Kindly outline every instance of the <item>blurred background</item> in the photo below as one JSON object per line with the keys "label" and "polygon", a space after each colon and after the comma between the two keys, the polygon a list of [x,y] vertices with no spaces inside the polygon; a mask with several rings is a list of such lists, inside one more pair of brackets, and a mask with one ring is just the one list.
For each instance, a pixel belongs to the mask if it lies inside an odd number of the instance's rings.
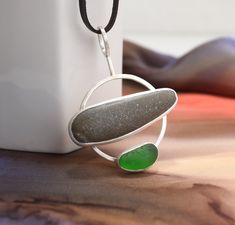
{"label": "blurred background", "polygon": [[127,39],[159,51],[177,56],[181,55],[198,45],[206,41],[223,36],[235,36],[235,15],[234,11],[235,7],[235,0],[199,0],[195,1],[191,0],[150,0],[144,1],[130,0],[122,1],[124,37]]}

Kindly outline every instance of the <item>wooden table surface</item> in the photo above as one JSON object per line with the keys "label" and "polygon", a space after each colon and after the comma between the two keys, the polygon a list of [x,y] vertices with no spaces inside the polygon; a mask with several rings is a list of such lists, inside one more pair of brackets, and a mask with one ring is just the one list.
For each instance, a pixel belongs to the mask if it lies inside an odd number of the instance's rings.
{"label": "wooden table surface", "polygon": [[[142,173],[127,173],[116,168],[114,164],[101,158],[88,148],[65,155],[59,155],[17,152],[0,150],[0,225],[7,225],[23,224],[32,225],[71,225],[77,224],[82,225],[136,225],[140,224],[175,225],[193,224],[191,225],[231,225],[235,223],[235,100],[203,95],[181,94],[177,108],[170,116],[166,137],[160,146],[161,152],[159,162],[146,172]],[[144,134],[147,138],[155,134],[155,125]],[[128,91],[133,91],[136,87],[132,86]]]}

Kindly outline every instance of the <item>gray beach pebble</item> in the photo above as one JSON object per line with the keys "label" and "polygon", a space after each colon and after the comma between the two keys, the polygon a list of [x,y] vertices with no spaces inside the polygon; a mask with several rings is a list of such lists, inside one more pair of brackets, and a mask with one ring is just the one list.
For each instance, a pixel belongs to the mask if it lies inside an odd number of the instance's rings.
{"label": "gray beach pebble", "polygon": [[77,115],[73,120],[71,125],[71,129],[74,139],[82,145],[93,145],[96,143],[104,143],[112,139],[117,139],[134,131],[159,118],[165,113],[170,111],[177,102],[177,96],[174,90],[166,88],[161,89],[157,89],[153,91],[145,91],[140,93],[122,97],[108,102],[89,107]]}

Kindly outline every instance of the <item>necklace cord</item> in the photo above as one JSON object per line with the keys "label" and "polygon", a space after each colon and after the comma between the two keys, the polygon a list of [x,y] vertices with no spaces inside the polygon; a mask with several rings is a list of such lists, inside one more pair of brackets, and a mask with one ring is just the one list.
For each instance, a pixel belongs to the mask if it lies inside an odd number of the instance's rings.
{"label": "necklace cord", "polygon": [[[87,0],[79,0],[80,13],[83,21],[87,28],[91,31],[97,34],[101,34],[101,31],[99,29],[95,29],[91,24],[88,18],[87,12],[86,1]],[[111,30],[115,23],[117,17],[119,5],[119,0],[113,0],[112,14],[111,15],[110,19],[108,23],[104,29],[107,33],[108,32]]]}

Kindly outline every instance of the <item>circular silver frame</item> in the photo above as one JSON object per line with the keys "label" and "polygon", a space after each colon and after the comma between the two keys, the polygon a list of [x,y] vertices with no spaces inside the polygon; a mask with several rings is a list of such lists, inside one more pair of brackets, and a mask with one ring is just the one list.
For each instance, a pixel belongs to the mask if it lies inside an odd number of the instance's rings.
{"label": "circular silver frame", "polygon": [[[88,92],[85,96],[81,104],[80,108],[80,112],[75,115],[72,119],[69,124],[69,134],[74,143],[75,143],[80,146],[86,146],[86,144],[82,144],[80,143],[74,138],[71,127],[74,120],[77,116],[80,113],[86,109],[87,109],[86,106],[89,99],[95,91],[97,89],[106,83],[115,80],[121,79],[134,81],[142,85],[151,91],[155,91],[156,89],[150,83],[143,79],[134,75],[128,74],[116,74],[106,78],[99,82],[91,89]],[[167,123],[167,118],[166,114],[174,107],[176,103],[172,106],[172,107],[159,117],[156,119],[134,131],[120,137],[121,138],[116,138],[111,140],[105,141],[98,144],[105,144],[120,141],[127,138],[127,137],[139,132],[152,124],[157,120],[162,119],[162,124],[160,133],[155,144],[157,148],[158,147],[164,136],[166,131]],[[107,160],[115,162],[116,161],[118,157],[114,157],[107,154],[97,147],[97,142],[96,145],[91,145],[91,146],[96,153]],[[113,100],[108,100],[95,105],[90,107],[87,108],[89,108],[112,101]],[[132,95],[138,95],[141,93],[136,93]],[[125,98],[125,96],[123,96],[119,98]],[[123,152],[126,152],[130,150],[127,150]]]}

